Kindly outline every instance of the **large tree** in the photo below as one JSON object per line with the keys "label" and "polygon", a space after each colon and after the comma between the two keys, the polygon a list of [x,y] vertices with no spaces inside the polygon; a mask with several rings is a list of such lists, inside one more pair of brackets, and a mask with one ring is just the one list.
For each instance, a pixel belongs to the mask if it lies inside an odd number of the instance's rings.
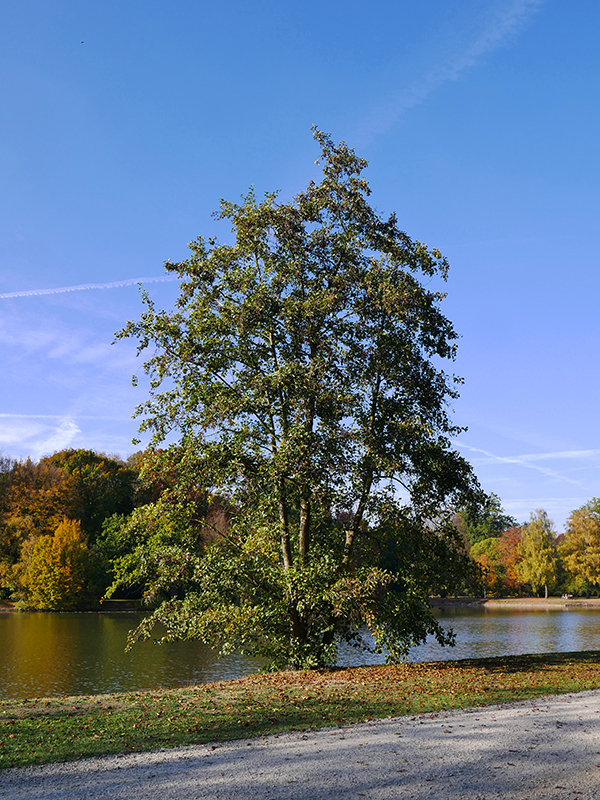
{"label": "large tree", "polygon": [[[450,420],[448,404],[457,397],[457,379],[441,370],[442,362],[454,359],[457,335],[439,307],[444,294],[435,288],[449,268],[440,252],[410,238],[399,228],[395,215],[383,220],[368,204],[369,187],[361,174],[367,164],[345,145],[316,130],[324,176],[286,204],[270,193],[259,203],[252,191],[238,204],[221,201],[220,218],[230,221],[235,240],[230,245],[200,238],[190,244],[191,258],[164,266],[181,278],[181,293],[173,312],[159,311],[146,293],[144,314],[117,335],[137,338],[140,352],[151,350],[144,369],[150,378],[150,398],[137,408],[143,430],[152,431],[154,447],[176,430],[181,440],[165,459],[173,485],[160,501],[134,513],[131,524],[139,533],[137,554],[121,565],[120,580],[146,578],[149,596],[166,598],[136,634],[146,636],[157,619],[167,626],[167,638],[196,636],[225,651],[236,649],[267,656],[275,666],[318,666],[334,660],[336,636],[352,638],[367,624],[378,648],[386,648],[391,659],[403,658],[409,647],[432,633],[443,643],[451,639],[428,610],[427,594],[436,588],[452,589],[469,568],[461,537],[449,520],[459,507],[480,501],[479,488],[469,465],[449,444],[460,431]],[[215,498],[230,509],[228,526],[208,546],[202,536],[201,516]]]}

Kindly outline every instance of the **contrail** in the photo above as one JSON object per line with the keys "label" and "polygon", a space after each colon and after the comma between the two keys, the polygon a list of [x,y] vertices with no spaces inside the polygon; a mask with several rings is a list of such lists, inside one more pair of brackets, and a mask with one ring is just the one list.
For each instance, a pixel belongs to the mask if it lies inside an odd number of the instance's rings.
{"label": "contrail", "polygon": [[[525,468],[531,469],[553,478],[559,479],[577,486],[583,486],[580,482],[567,477],[555,471],[542,466],[539,466],[530,462],[534,458],[531,456],[498,456],[483,449],[474,447],[461,442],[455,441],[456,445],[475,453],[480,453],[484,455],[494,463],[516,464]],[[574,453],[569,453],[568,457],[574,457]],[[581,451],[588,455],[591,451]],[[560,457],[564,454],[556,454]]]}
{"label": "contrail", "polygon": [[444,83],[457,80],[468,70],[474,67],[485,54],[496,49],[509,39],[517,35],[532,15],[542,7],[544,0],[508,0],[508,2],[500,3],[487,21],[483,30],[469,45],[455,53],[447,60],[436,64],[418,80],[409,85],[376,109],[357,131],[357,137],[363,145],[370,143],[375,135],[387,132],[403,113],[422,103],[433,92]]}
{"label": "contrail", "polygon": [[5,299],[21,297],[38,296],[99,289],[110,289],[139,284],[162,282],[168,282],[178,280],[179,276],[175,275],[166,275],[157,277],[142,277],[104,283],[89,283],[71,286],[45,289],[38,289],[19,291],[0,294],[0,299]]}

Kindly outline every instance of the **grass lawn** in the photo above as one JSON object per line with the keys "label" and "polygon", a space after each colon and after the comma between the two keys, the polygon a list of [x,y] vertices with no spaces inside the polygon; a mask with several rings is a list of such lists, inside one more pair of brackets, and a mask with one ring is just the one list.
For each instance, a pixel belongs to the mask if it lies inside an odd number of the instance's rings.
{"label": "grass lawn", "polygon": [[600,652],[595,651],[400,665],[254,675],[243,679],[172,690],[143,691],[104,695],[42,698],[0,701],[0,767],[23,766],[104,754],[140,751],[191,744],[255,737],[282,731],[311,729],[400,715],[414,715],[445,709],[471,707],[600,688]]}

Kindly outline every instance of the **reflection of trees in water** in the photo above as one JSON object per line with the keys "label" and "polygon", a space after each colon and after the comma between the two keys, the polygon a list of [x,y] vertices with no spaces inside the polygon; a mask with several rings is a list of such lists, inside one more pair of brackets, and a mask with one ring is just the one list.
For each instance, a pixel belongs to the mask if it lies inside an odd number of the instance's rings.
{"label": "reflection of trees in water", "polygon": [[62,691],[63,677],[68,675],[74,658],[73,648],[77,639],[73,627],[64,624],[64,614],[31,613],[0,614],[0,626],[2,646],[0,656],[3,662],[0,670],[0,691],[9,697],[11,684],[15,683],[23,687],[22,696],[41,696]]}
{"label": "reflection of trees in water", "polygon": [[194,641],[179,642],[156,645],[151,641],[139,643],[133,651],[126,653],[125,648],[128,631],[139,623],[142,615],[126,613],[23,613],[0,614],[0,697],[29,697],[62,694],[83,694],[177,686],[236,678],[256,670],[260,665],[257,661],[239,656],[218,659],[210,649]]}

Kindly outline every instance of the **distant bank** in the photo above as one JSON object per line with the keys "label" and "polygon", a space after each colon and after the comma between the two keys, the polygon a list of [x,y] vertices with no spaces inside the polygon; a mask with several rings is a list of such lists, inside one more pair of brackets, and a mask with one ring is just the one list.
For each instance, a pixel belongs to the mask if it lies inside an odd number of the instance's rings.
{"label": "distant bank", "polygon": [[64,611],[60,610],[56,611],[33,609],[32,608],[22,609],[18,608],[15,602],[4,600],[0,600],[0,612],[18,612],[21,610],[37,613],[72,613],[74,614],[92,612],[126,612],[128,613],[140,611],[140,602],[133,600],[111,600],[85,608],[74,611]]}
{"label": "distant bank", "polygon": [[[470,597],[448,598],[433,597],[429,599],[431,606],[440,608],[481,607],[498,609],[531,610],[564,609],[600,609],[600,598],[575,598],[567,599],[555,597],[543,598],[476,598]],[[139,601],[112,600],[83,610],[87,612],[137,612],[141,611]],[[13,602],[9,601],[0,601],[0,612],[18,611]]]}
{"label": "distant bank", "polygon": [[432,606],[441,608],[462,607],[481,607],[497,609],[532,610],[561,609],[600,609],[600,598],[574,598],[568,599],[555,597],[543,598],[475,598],[466,597],[452,598],[446,598],[432,597],[429,602]]}

